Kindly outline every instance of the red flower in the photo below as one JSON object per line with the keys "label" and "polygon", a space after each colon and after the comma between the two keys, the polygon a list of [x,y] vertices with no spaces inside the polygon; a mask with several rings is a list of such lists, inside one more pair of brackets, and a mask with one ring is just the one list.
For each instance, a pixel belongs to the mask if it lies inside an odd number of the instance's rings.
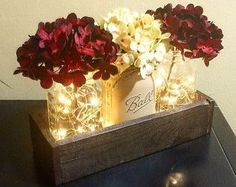
{"label": "red flower", "polygon": [[177,5],[174,9],[170,3],[163,8],[159,8],[155,11],[151,10],[148,10],[147,13],[153,15],[155,19],[159,19],[163,21],[162,31],[171,33],[171,44],[181,51],[185,57],[196,58],[203,58],[206,65],[209,65],[209,61],[216,57],[221,49],[223,49],[222,42],[223,35],[222,30],[217,27],[216,25],[209,21],[207,17],[203,15],[203,11],[202,7],[190,4],[185,7],[181,5]]}
{"label": "red flower", "polygon": [[78,18],[73,12],[66,19],[62,18],[58,19],[54,22],[39,23],[37,33],[22,45],[17,51],[17,59],[20,65],[14,73],[15,74],[21,73],[25,76],[35,80],[40,80],[40,83],[43,88],[50,88],[54,81],[62,84],[66,86],[72,83],[76,86],[80,86],[86,83],[85,75],[89,72],[95,72],[94,78],[98,79],[101,78],[105,80],[109,78],[110,74],[114,75],[118,72],[116,67],[112,64],[116,61],[117,45],[112,42],[112,38],[111,34],[94,24],[94,19],[89,17]]}

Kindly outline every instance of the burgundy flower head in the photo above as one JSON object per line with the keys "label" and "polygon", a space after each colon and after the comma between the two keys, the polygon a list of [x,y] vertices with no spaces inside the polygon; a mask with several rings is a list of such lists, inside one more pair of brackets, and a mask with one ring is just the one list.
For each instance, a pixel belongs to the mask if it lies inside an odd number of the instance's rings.
{"label": "burgundy flower head", "polygon": [[206,65],[209,66],[209,61],[216,57],[221,49],[223,49],[222,42],[223,35],[222,30],[217,27],[216,25],[209,21],[207,17],[203,15],[203,11],[202,7],[190,4],[186,7],[179,5],[173,8],[171,3],[162,8],[159,8],[154,11],[149,9],[146,13],[153,15],[155,19],[160,19],[163,23],[162,30],[164,33],[169,32],[171,35],[171,44],[182,52],[183,56],[191,58],[203,58]]}
{"label": "burgundy flower head", "polygon": [[105,80],[109,79],[110,75],[114,75],[118,73],[117,67],[114,64],[117,57],[117,45],[112,42],[112,35],[95,24],[94,19],[90,17],[77,18],[77,16],[73,13],[66,18],[61,18],[51,23],[48,22],[44,23],[39,23],[37,32],[34,36],[30,36],[29,40],[24,43],[21,47],[19,47],[16,53],[18,61],[20,65],[14,73],[15,74],[22,73],[24,77],[28,77],[34,80],[40,80],[40,83],[43,88],[50,88],[54,81],[62,84],[66,86],[72,83],[76,86],[80,86],[86,83],[85,75],[89,72],[94,72],[94,79],[98,79],[101,78]]}

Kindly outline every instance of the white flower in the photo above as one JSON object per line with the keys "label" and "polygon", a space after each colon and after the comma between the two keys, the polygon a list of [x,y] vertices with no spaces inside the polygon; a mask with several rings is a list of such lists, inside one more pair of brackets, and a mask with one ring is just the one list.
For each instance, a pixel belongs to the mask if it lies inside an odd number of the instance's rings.
{"label": "white flower", "polygon": [[107,30],[111,32],[111,33],[114,32],[118,32],[119,30],[119,25],[118,25],[114,23],[111,23],[107,25]]}
{"label": "white flower", "polygon": [[143,79],[146,79],[146,77],[152,74],[154,70],[154,68],[153,64],[149,63],[145,64],[142,64],[140,68],[140,73]]}
{"label": "white flower", "polygon": [[126,54],[122,55],[122,58],[125,63],[129,65],[132,65],[134,62],[135,58],[133,54],[129,53],[124,53]]}
{"label": "white flower", "polygon": [[127,33],[123,33],[119,35],[118,36],[115,40],[115,44],[116,42],[120,47],[122,49],[125,51],[128,51],[126,52],[130,51],[130,49],[131,37],[126,34]]}
{"label": "white flower", "polygon": [[139,41],[135,40],[132,40],[131,45],[130,43],[130,47],[133,51],[142,53],[145,52],[149,51],[150,45],[151,44],[150,40],[146,39],[148,38],[144,38]]}
{"label": "white flower", "polygon": [[154,21],[154,17],[148,14],[144,14],[143,16],[142,14],[141,21],[142,25],[144,29],[150,29],[151,28]]}
{"label": "white flower", "polygon": [[151,75],[161,61],[163,61],[165,55],[168,48],[169,43],[168,39],[171,35],[168,33],[162,34],[161,29],[162,22],[160,20],[156,20],[153,16],[146,14],[141,15],[136,12],[133,12],[128,9],[116,9],[109,13],[107,17],[103,18],[100,23],[100,26],[111,33],[113,37],[113,41],[118,44],[120,48],[118,61],[121,62],[116,62],[119,72],[125,69],[130,66],[134,65],[136,67],[140,68],[141,77],[146,78],[146,76]]}
{"label": "white flower", "polygon": [[122,22],[126,24],[127,25],[135,21],[138,16],[139,18],[139,13],[138,13],[134,11],[130,11],[129,9],[125,8],[121,8],[119,9],[115,9],[113,12],[109,13],[113,16],[116,16],[120,22]]}
{"label": "white flower", "polygon": [[129,11],[131,10],[124,8],[120,8],[122,9],[116,9],[109,13],[108,12],[108,16],[101,19],[100,22],[99,21],[101,27],[108,31],[112,34],[114,39],[115,39],[118,37],[120,33],[122,33],[126,32],[128,28],[127,27],[134,22],[139,15],[137,12]]}
{"label": "white flower", "polygon": [[150,39],[151,38],[149,38],[144,35],[142,30],[140,29],[142,28],[138,28],[137,30],[136,28],[135,35],[134,39],[131,42],[130,47],[132,51],[133,49],[133,51],[142,53],[147,52],[150,50],[150,47],[152,43]]}
{"label": "white flower", "polygon": [[148,53],[142,53],[144,54],[140,55],[136,63],[134,64],[135,66],[140,68],[140,72],[143,79],[145,79],[147,75],[148,76],[152,74],[156,67],[156,62],[152,59],[154,59],[154,57],[152,53],[146,52]]}
{"label": "white flower", "polygon": [[165,43],[160,43],[152,53],[153,57],[153,61],[154,60],[158,62],[161,62],[163,60],[166,53],[166,48],[164,44]]}

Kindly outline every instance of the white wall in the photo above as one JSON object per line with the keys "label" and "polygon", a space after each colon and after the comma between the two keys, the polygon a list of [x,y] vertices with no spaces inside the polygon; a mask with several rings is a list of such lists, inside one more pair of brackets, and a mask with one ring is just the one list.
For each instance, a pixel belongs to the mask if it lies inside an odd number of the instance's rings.
{"label": "white wall", "polygon": [[190,1],[184,0],[140,0],[79,0],[0,0],[0,79],[6,82],[14,88],[9,89],[0,84],[0,99],[45,99],[45,91],[40,87],[38,83],[22,77],[21,75],[13,76],[13,72],[18,65],[16,59],[15,51],[27,38],[27,34],[35,34],[38,22],[43,21],[52,21],[59,17],[66,16],[69,12],[74,12],[81,16],[88,15],[97,18],[107,13],[110,9],[121,7],[129,7],[130,9],[144,12],[148,9],[158,7],[168,3],[180,3],[185,5],[191,2],[203,6],[206,15],[223,29],[225,37],[223,43],[225,48],[218,57],[211,62],[210,67],[206,68],[203,64],[198,63],[198,89],[213,97],[217,102],[227,119],[236,134],[236,119],[235,115],[236,101],[236,64],[235,60],[236,50],[236,35],[235,31],[236,25],[236,1],[232,0],[223,1],[221,0],[194,0]]}

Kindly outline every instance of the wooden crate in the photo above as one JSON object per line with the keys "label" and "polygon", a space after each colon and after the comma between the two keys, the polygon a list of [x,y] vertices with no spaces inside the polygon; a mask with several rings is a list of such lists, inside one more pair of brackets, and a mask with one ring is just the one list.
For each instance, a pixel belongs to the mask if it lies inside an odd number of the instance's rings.
{"label": "wooden crate", "polygon": [[211,129],[214,106],[214,102],[211,98],[199,92],[197,94],[197,101],[191,104],[179,107],[175,109],[164,112],[158,113],[137,119],[129,121],[103,129],[100,131],[70,138],[55,142],[47,127],[48,127],[47,112],[46,108],[39,109],[39,111],[33,111],[30,115],[30,121],[33,146],[36,162],[56,185],[68,182],[73,180],[125,162],[145,156],[156,152],[194,139],[209,133]]}

